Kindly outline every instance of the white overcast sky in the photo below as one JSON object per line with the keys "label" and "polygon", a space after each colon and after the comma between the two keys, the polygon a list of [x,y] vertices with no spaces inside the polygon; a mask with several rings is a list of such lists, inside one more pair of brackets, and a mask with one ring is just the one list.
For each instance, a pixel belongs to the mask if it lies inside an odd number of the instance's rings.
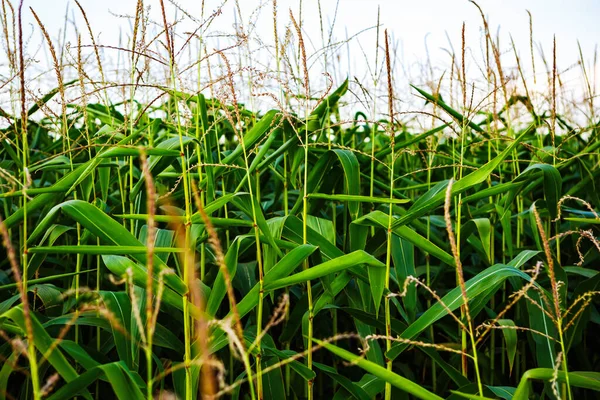
{"label": "white overcast sky", "polygon": [[[481,18],[475,7],[466,0],[340,0],[337,8],[336,37],[343,39],[347,31],[350,36],[376,24],[377,16],[377,5],[381,7],[381,24],[403,43],[405,56],[425,57],[424,40],[425,36],[433,56],[437,55],[436,49],[448,46],[446,32],[457,46],[460,42],[460,34],[462,22],[467,24],[467,34],[478,34],[481,24]],[[534,39],[550,49],[553,35],[557,36],[559,52],[566,59],[577,59],[577,39],[581,42],[584,52],[591,55],[600,35],[600,0],[480,0],[479,4],[488,18],[493,32],[500,26],[501,32],[512,34],[519,47],[526,51],[529,39],[528,10],[533,14]],[[103,42],[117,44],[120,31],[130,33],[128,20],[116,18],[113,14],[132,15],[135,10],[136,0],[80,0],[96,34],[102,34]],[[24,19],[26,23],[34,23],[27,7],[32,7],[42,19],[51,35],[57,38],[63,26],[65,13],[68,6],[81,26],[82,22],[73,0],[24,0]],[[320,39],[318,4],[317,0],[303,0],[303,18],[304,28],[315,40]],[[266,3],[257,29],[266,37],[272,36],[271,8],[270,1],[238,0],[243,11],[253,11],[260,3]],[[278,0],[280,26],[287,24],[289,9],[298,17],[300,0]],[[218,20],[225,30],[234,23],[232,12],[235,2],[231,0],[224,5],[224,15]],[[324,21],[334,21],[337,0],[321,0]],[[177,0],[179,5],[193,15],[199,17],[201,0]],[[158,0],[145,0],[144,4],[152,7],[152,17],[159,21],[160,4]],[[210,12],[218,7],[223,1],[205,0],[205,9]],[[359,37],[365,47],[370,47],[366,40],[374,35],[363,34]],[[176,16],[173,8],[166,0],[166,5],[172,18]]]}
{"label": "white overcast sky", "polygon": [[[427,58],[427,48],[432,63],[437,69],[437,77],[451,64],[448,50],[451,44],[459,55],[462,23],[466,23],[467,40],[468,74],[480,74],[480,68],[482,57],[482,22],[478,9],[466,0],[324,0],[320,0],[326,30],[335,19],[333,38],[342,40],[376,25],[378,5],[381,9],[381,29],[388,29],[398,50],[397,68],[411,70],[408,75],[414,74],[415,65],[422,65]],[[559,69],[564,70],[570,67],[580,76],[580,69],[574,65],[579,60],[578,39],[585,59],[591,63],[600,34],[600,0],[480,0],[479,3],[489,21],[492,34],[500,33],[504,63],[515,64],[509,45],[511,33],[529,78],[531,78],[531,63],[529,51],[529,18],[526,10],[532,12],[536,58],[542,48],[548,60],[552,60],[552,39],[556,34]],[[26,34],[33,32],[30,44],[30,53],[38,54],[36,58],[45,62],[44,50],[32,50],[42,39],[29,10],[29,6],[37,12],[53,39],[58,41],[62,34],[66,11],[82,31],[84,43],[90,43],[79,11],[72,0],[24,0],[24,24]],[[136,0],[79,0],[86,11],[95,34],[103,45],[117,45],[120,37],[131,35],[131,20],[114,15],[134,15]],[[370,29],[356,36],[344,50],[344,56],[339,60],[340,68],[350,68],[349,75],[364,79],[368,74],[366,59],[374,63],[375,29]],[[272,0],[239,0],[246,28],[255,8],[263,4],[253,33],[267,44],[273,43]],[[303,0],[302,18],[303,30],[307,38],[307,51],[309,55],[319,49],[322,44],[317,0]],[[235,0],[225,1],[223,12],[210,28],[214,31],[233,32]],[[290,22],[289,9],[298,18],[300,0],[278,0],[279,34],[283,37],[283,28]],[[191,15],[200,18],[201,0],[178,0],[177,3]],[[144,4],[151,7],[151,19],[161,23],[159,0],[145,0]],[[208,14],[218,8],[224,1],[205,0],[205,9]],[[172,21],[181,14],[166,0],[168,17]],[[76,42],[72,24],[67,27],[67,41]],[[539,57],[536,62],[537,75],[545,75],[545,69]],[[179,31],[193,30],[193,25],[183,25]],[[338,71],[341,78],[348,71]]]}

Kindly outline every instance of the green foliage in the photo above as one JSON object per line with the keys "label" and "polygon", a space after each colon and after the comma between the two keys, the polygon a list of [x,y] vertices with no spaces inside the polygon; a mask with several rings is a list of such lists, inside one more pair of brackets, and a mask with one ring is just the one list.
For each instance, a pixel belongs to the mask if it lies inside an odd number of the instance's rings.
{"label": "green foliage", "polygon": [[55,88],[28,109],[26,132],[20,119],[6,114],[0,153],[1,212],[17,266],[7,256],[0,259],[1,398],[41,398],[31,376],[38,376],[48,398],[150,398],[162,390],[187,399],[212,391],[238,398],[305,398],[306,384],[317,398],[345,399],[404,398],[595,398],[600,388],[600,349],[594,333],[598,323],[598,208],[598,125],[575,128],[563,135],[547,134],[546,125],[566,116],[535,113],[510,124],[506,117],[518,103],[512,100],[499,115],[481,116],[415,86],[416,95],[427,99],[426,111],[447,119],[427,131],[416,124],[381,121],[373,126],[340,120],[354,82],[346,80],[300,113],[288,102],[285,109],[254,112],[237,103],[181,89],[159,87],[164,97],[152,104],[135,104],[126,117],[114,103],[67,104],[64,115],[32,118],[61,91]]}

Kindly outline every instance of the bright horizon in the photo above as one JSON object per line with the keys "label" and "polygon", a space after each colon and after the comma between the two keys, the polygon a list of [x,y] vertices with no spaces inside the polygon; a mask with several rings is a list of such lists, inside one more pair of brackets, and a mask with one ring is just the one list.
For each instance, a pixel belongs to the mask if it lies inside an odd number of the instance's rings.
{"label": "bright horizon", "polygon": [[[466,68],[468,80],[482,82],[485,54],[482,18],[476,7],[467,0],[454,2],[434,0],[420,2],[348,0],[320,1],[325,40],[322,39],[318,1],[279,0],[278,4],[278,34],[281,42],[290,23],[290,9],[298,20],[302,3],[302,27],[306,45],[313,90],[324,90],[327,80],[321,73],[325,68],[322,53],[323,42],[341,43],[333,52],[338,58],[326,68],[333,77],[335,87],[347,76],[369,86],[373,84],[372,73],[375,61],[377,11],[380,6],[380,50],[378,56],[379,69],[383,64],[383,30],[388,30],[395,55],[394,75],[395,85],[402,94],[410,90],[407,84],[430,85],[443,75],[448,78],[451,64],[450,51],[460,56],[462,23],[466,25]],[[577,64],[579,60],[579,41],[592,87],[598,87],[592,68],[600,27],[593,19],[600,14],[600,2],[589,0],[544,2],[543,1],[480,1],[494,39],[499,32],[503,68],[515,68],[515,58],[510,44],[511,34],[517,49],[528,85],[533,86],[533,71],[530,51],[529,10],[533,17],[533,35],[537,86],[533,91],[543,93],[547,87],[547,69],[552,67],[552,40],[556,34],[558,72],[569,71],[561,77],[567,88],[580,93],[584,85],[581,68]],[[82,37],[82,44],[90,46],[91,42],[82,15],[73,0],[26,0],[23,7],[25,39],[31,37],[27,51],[37,59],[36,71],[43,71],[50,82],[42,85],[50,89],[55,82],[47,46],[29,8],[34,8],[55,44],[66,42],[73,48],[77,45],[76,27]],[[108,0],[100,1],[80,0],[98,43],[110,46],[126,45],[131,36],[136,0]],[[272,1],[239,1],[242,18],[241,24],[246,33],[250,32],[251,44],[256,51],[256,39],[268,50],[252,53],[253,64],[264,70],[274,70]],[[233,39],[217,35],[230,35],[235,32],[235,24],[240,22],[236,15],[236,1],[205,1],[205,19],[222,4],[222,12],[208,29],[209,49],[219,49],[229,45]],[[186,33],[198,28],[191,18],[201,19],[201,1],[182,0],[177,3],[189,14],[175,29],[180,36],[175,40],[177,48],[182,46]],[[151,33],[162,30],[162,19],[159,0],[144,1],[145,7],[150,7]],[[165,1],[169,23],[184,15],[169,2]],[[102,50],[114,63],[122,62],[125,54]],[[544,53],[549,66],[544,66],[540,51]],[[256,20],[253,28],[249,30],[251,20]],[[333,29],[329,40],[329,28],[333,23]],[[352,38],[347,44],[343,43],[348,36]],[[482,94],[487,89],[479,84]],[[68,18],[65,32],[65,14]]]}

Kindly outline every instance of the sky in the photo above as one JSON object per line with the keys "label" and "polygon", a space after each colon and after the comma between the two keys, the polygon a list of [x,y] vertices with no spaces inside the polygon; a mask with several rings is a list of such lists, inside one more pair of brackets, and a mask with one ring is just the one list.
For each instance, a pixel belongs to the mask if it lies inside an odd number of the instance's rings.
{"label": "sky", "polygon": [[[375,59],[376,27],[379,9],[381,31],[388,29],[397,58],[395,68],[404,72],[408,80],[423,80],[428,73],[423,67],[428,59],[434,67],[436,76],[440,76],[450,65],[450,48],[460,54],[462,24],[465,23],[467,50],[467,75],[480,75],[483,57],[483,36],[481,15],[476,7],[467,0],[320,0],[278,0],[279,37],[283,38],[285,26],[290,23],[289,10],[300,21],[300,13],[312,74],[323,68],[323,60],[315,55],[331,37],[334,43],[352,38],[348,43],[339,46],[338,68],[333,75],[335,80],[341,79],[346,75],[369,79]],[[504,65],[515,64],[509,42],[512,35],[529,81],[533,76],[529,42],[529,10],[533,17],[533,38],[535,47],[537,76],[544,76],[545,70],[539,54],[542,50],[548,60],[552,60],[552,41],[556,37],[558,66],[560,70],[577,70],[575,81],[582,75],[576,64],[579,58],[578,40],[585,60],[591,63],[600,35],[600,24],[596,23],[600,12],[600,0],[481,0],[479,3],[489,23],[492,35],[499,34]],[[82,30],[84,44],[90,43],[81,15],[73,0],[24,0],[23,15],[26,36],[30,38],[29,48],[37,60],[49,60],[46,49],[40,45],[43,39],[28,7],[36,11],[53,40],[76,43],[75,26]],[[117,46],[120,39],[131,35],[132,17],[135,11],[136,0],[80,0],[100,44]],[[273,44],[272,0],[238,0],[243,26],[266,45]],[[235,11],[236,0],[205,0],[206,15],[221,7],[222,13],[210,27],[211,33],[231,33],[240,21]],[[192,17],[201,19],[201,0],[178,0],[177,4]],[[145,6],[150,6],[150,16],[157,24],[161,23],[160,0],[144,0]],[[183,15],[170,1],[165,0],[168,18],[172,21]],[[187,18],[187,22],[179,23],[178,32],[192,31],[196,26]],[[216,37],[211,44],[215,49],[226,44],[226,39]],[[382,65],[382,53],[378,52],[379,65]],[[324,41],[320,21],[324,21]],[[69,21],[65,29],[65,14]],[[333,25],[331,35],[328,28]]]}
{"label": "sky", "polygon": [[[466,23],[467,35],[479,35],[481,17],[475,6],[466,0],[339,0],[321,0],[320,5],[325,25],[336,18],[336,36],[342,39],[347,31],[350,36],[377,24],[377,5],[381,13],[380,21],[383,29],[387,29],[403,44],[405,56],[425,57],[424,40],[434,56],[441,47],[448,48],[448,36],[459,44],[462,22]],[[529,23],[527,9],[533,14],[534,40],[550,48],[553,35],[556,35],[559,52],[567,59],[577,59],[577,39],[581,43],[584,53],[591,54],[600,36],[600,25],[596,22],[600,13],[600,0],[481,0],[479,4],[488,18],[493,32],[499,27],[501,32],[512,34],[518,47],[527,50],[529,38]],[[132,15],[135,10],[136,0],[81,0],[95,33],[100,34],[105,43],[118,43],[120,31],[130,32],[130,21],[114,15]],[[52,37],[57,38],[64,25],[64,18],[68,6],[70,17],[74,15],[78,25],[83,24],[73,0],[24,0],[24,21],[33,26],[34,22],[28,7],[33,8],[41,18]],[[265,3],[257,29],[265,37],[272,36],[271,1],[239,0],[244,15],[249,15],[260,3]],[[305,30],[316,40],[320,40],[318,0],[304,0],[302,17]],[[288,12],[290,8],[298,19],[300,0],[278,0],[280,26],[288,21]],[[226,29],[235,23],[232,16],[236,1],[227,1],[223,7],[223,15],[219,22]],[[201,0],[178,0],[177,4],[194,16],[200,17]],[[151,15],[159,22],[160,0],[145,0],[144,4],[151,7]],[[216,9],[224,2],[205,0],[205,7],[208,12]],[[369,48],[367,41],[375,36],[372,31],[359,35],[360,41]],[[166,8],[175,17],[174,7],[166,0]]]}

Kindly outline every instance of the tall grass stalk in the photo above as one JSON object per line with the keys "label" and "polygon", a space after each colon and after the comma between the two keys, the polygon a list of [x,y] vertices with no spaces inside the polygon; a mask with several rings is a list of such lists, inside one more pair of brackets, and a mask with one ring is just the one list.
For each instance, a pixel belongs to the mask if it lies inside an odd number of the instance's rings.
{"label": "tall grass stalk", "polygon": [[252,174],[250,168],[249,157],[245,142],[245,138],[237,131],[236,124],[241,122],[241,116],[239,112],[233,80],[233,76],[228,59],[223,53],[220,53],[226,67],[228,80],[227,84],[230,90],[233,101],[235,116],[228,112],[225,113],[231,124],[242,148],[245,170],[245,177],[247,184],[250,197],[253,222],[253,229],[255,238],[256,254],[259,276],[259,298],[257,310],[257,334],[258,342],[256,347],[258,352],[256,359],[257,393],[258,399],[262,398],[263,386],[262,388],[261,344],[264,294],[263,285],[264,274],[260,235],[257,217],[257,204],[260,205],[260,197],[256,197],[253,188]]}
{"label": "tall grass stalk", "polygon": [[[171,84],[173,89],[176,119],[177,125],[177,132],[179,139],[183,186],[185,205],[185,236],[184,245],[186,249],[191,245],[191,201],[189,187],[188,166],[186,154],[183,141],[182,121],[180,116],[178,100],[176,93],[177,85],[176,63],[174,57],[174,49],[171,34],[170,25],[168,24],[163,0],[160,0],[161,11],[164,29],[166,46],[169,59],[169,68]],[[189,302],[190,298],[189,291],[182,298],[182,304],[184,320],[184,335],[185,353],[184,362],[186,366],[185,371],[185,394],[186,400],[192,400],[196,395],[192,392],[193,380],[190,367],[192,358],[191,345],[191,334]],[[195,267],[191,265],[189,257],[184,257],[183,270],[183,280],[187,285],[190,281],[192,274],[191,269]]]}
{"label": "tall grass stalk", "polygon": [[23,37],[22,14],[23,0],[19,3],[17,18],[18,22],[18,38],[19,72],[20,85],[21,123],[20,137],[22,141],[22,175],[23,179],[22,188],[23,225],[22,236],[23,249],[21,259],[23,271],[22,279],[19,271],[14,251],[11,244],[9,234],[2,220],[0,222],[0,228],[2,232],[4,246],[7,251],[14,278],[20,293],[22,306],[24,311],[26,325],[27,341],[27,354],[30,367],[30,376],[34,400],[41,399],[41,394],[37,358],[31,321],[29,317],[28,290],[28,248],[27,244],[28,238],[27,189],[30,183],[29,180],[28,161],[29,153],[27,125],[27,121],[25,89],[25,70]]}
{"label": "tall grass stalk", "polygon": [[[372,116],[373,124],[370,137],[371,149],[370,179],[369,192],[370,197],[374,197],[374,192],[375,156],[375,146],[376,134],[379,128],[379,127],[376,121],[377,117],[377,100],[376,96],[373,100],[372,109]],[[380,7],[378,6],[376,30],[375,59],[373,78],[373,93],[376,94],[378,90],[379,72],[379,58],[380,14]],[[374,226],[371,230],[371,234],[375,235],[375,229]]]}
{"label": "tall grass stalk", "polygon": [[[391,61],[389,46],[389,40],[387,28],[384,32],[385,56],[387,77],[388,103],[388,110],[390,122],[389,127],[389,133],[391,153],[391,158],[389,166],[389,184],[390,188],[389,197],[391,203],[394,197],[395,165],[396,156],[395,151],[395,138],[394,109],[393,104],[394,100],[393,89]],[[392,240],[393,206],[390,204],[388,214],[387,239],[387,245],[385,270],[385,288],[388,292],[390,288],[391,259],[392,247]],[[391,323],[390,297],[385,296],[385,319],[386,351],[390,351],[392,342],[391,339],[392,334]],[[385,399],[390,400],[392,395],[391,390],[391,384],[386,381],[385,390]],[[392,360],[386,359],[386,367],[388,371],[392,371]]]}
{"label": "tall grass stalk", "polygon": [[[272,5],[273,33],[277,82],[280,86],[280,90],[278,92],[278,100],[280,105],[284,108],[285,94],[281,85],[281,60],[277,14],[278,9],[277,4],[277,0],[273,0]],[[287,152],[284,153],[282,158],[283,170],[283,213],[284,217],[287,217],[289,213],[289,201],[288,184],[289,180],[288,175],[288,157]],[[285,392],[288,397],[290,395],[291,387],[291,369],[289,365],[285,365],[285,371],[284,375],[285,381]],[[286,142],[287,140],[286,132],[285,128],[282,132],[282,141]],[[290,343],[289,342],[285,343],[285,350],[290,350]],[[286,320],[289,319],[289,307],[286,311]],[[289,289],[285,289],[287,295],[289,296]]]}
{"label": "tall grass stalk", "polygon": [[[290,10],[290,18],[298,36],[299,58],[302,64],[303,74],[304,96],[305,94],[304,111],[305,116],[304,127],[303,147],[304,153],[303,180],[302,215],[302,235],[303,245],[308,243],[307,231],[308,209],[308,170],[309,166],[308,162],[309,146],[310,137],[308,128],[310,89],[306,52],[301,28]],[[312,287],[310,280],[306,281],[308,300],[308,326],[307,349],[307,366],[311,371],[313,366],[313,324],[314,324]],[[309,400],[313,400],[313,390],[314,380],[310,378],[307,382],[307,396]],[[304,271],[309,269],[308,260],[305,260],[303,264]],[[299,20],[302,21],[301,15],[302,5],[300,1],[300,15]]]}
{"label": "tall grass stalk", "polygon": [[550,282],[553,307],[556,328],[559,336],[559,342],[561,349],[562,358],[560,363],[565,373],[566,386],[568,399],[571,400],[572,396],[570,382],[567,365],[566,350],[564,335],[563,313],[561,308],[560,289],[560,284],[556,277],[554,262],[547,237],[543,225],[541,218],[534,204],[532,210],[539,233],[541,237],[543,248],[546,258],[547,272]]}
{"label": "tall grass stalk", "polygon": [[[452,193],[453,180],[451,179],[446,190],[446,198],[444,208],[445,222],[449,237],[450,244],[456,265],[456,270],[463,303],[461,307],[461,313],[466,317],[468,332],[463,327],[462,331],[468,335],[471,343],[472,357],[474,364],[478,390],[480,395],[483,395],[483,386],[479,367],[478,354],[476,344],[475,333],[469,309],[469,297],[467,293],[463,270],[457,243],[458,239],[454,237],[450,212],[450,208]],[[465,355],[462,360],[466,359]],[[459,226],[460,222],[456,225]]]}
{"label": "tall grass stalk", "polygon": [[[467,114],[468,110],[467,105],[466,58],[465,60],[466,43],[466,39],[465,35],[466,25],[463,21],[461,35],[461,63],[462,73],[461,77],[462,99],[462,107],[463,113]],[[467,118],[462,120],[460,135],[460,143],[458,169],[458,175],[459,179],[463,179],[463,167],[465,147],[465,141],[469,132],[467,125]],[[461,194],[459,194],[456,203],[456,219],[457,217],[456,232],[457,242],[455,259],[457,259],[457,264],[460,262],[460,253],[462,214]],[[462,358],[462,372],[466,377],[468,373],[467,352],[467,333],[463,328],[460,332],[461,336],[461,344],[463,353]],[[466,316],[467,312],[466,296],[465,303],[461,308],[461,319],[470,318]],[[457,265],[457,283],[459,284],[465,278],[461,276],[462,271],[459,271],[459,266]],[[452,185],[450,181],[449,187]]]}
{"label": "tall grass stalk", "polygon": [[[246,15],[243,2],[233,4],[236,23],[230,33],[218,21],[221,9],[198,17],[174,3],[160,2],[160,24],[140,0],[131,14],[131,34],[123,33],[116,45],[98,43],[81,3],[75,17],[88,27],[74,32],[77,46],[67,46],[72,26],[65,20],[58,41],[32,13],[51,68],[26,54],[19,3],[2,0],[0,10],[8,106],[0,106],[0,232],[7,257],[0,263],[0,398],[263,398],[491,397],[509,392],[517,399],[548,396],[572,400],[593,398],[600,389],[598,344],[592,339],[600,285],[593,267],[598,255],[598,127],[592,64],[585,64],[582,45],[576,68],[561,70],[555,41],[551,58],[541,55],[547,78],[535,83],[535,58],[525,63],[510,36],[508,53],[503,53],[500,35],[493,37],[481,7],[483,65],[464,24],[456,53],[450,43],[448,66],[432,61],[427,46],[421,76],[410,76],[414,92],[402,87],[413,69],[393,48],[391,30],[379,37],[380,15],[374,28],[375,63],[366,82],[341,70],[353,66],[350,42],[361,39],[326,25],[325,2],[297,2],[280,33],[277,0]],[[274,52],[264,65],[266,43],[252,24],[272,5]],[[301,18],[318,12],[320,32],[311,32]],[[570,92],[573,74],[582,74],[581,86]],[[533,51],[532,15],[529,20],[529,51]]]}
{"label": "tall grass stalk", "polygon": [[147,260],[146,265],[147,272],[146,293],[146,343],[145,347],[146,363],[146,368],[147,400],[153,399],[153,365],[152,354],[154,331],[153,317],[154,313],[153,305],[154,301],[154,293],[153,289],[154,279],[154,251],[156,235],[155,216],[155,190],[152,177],[150,173],[146,156],[142,153],[141,159],[142,167],[142,173],[145,180],[147,203],[147,212],[148,216],[147,223],[147,236],[146,243],[147,251],[146,256]]}

